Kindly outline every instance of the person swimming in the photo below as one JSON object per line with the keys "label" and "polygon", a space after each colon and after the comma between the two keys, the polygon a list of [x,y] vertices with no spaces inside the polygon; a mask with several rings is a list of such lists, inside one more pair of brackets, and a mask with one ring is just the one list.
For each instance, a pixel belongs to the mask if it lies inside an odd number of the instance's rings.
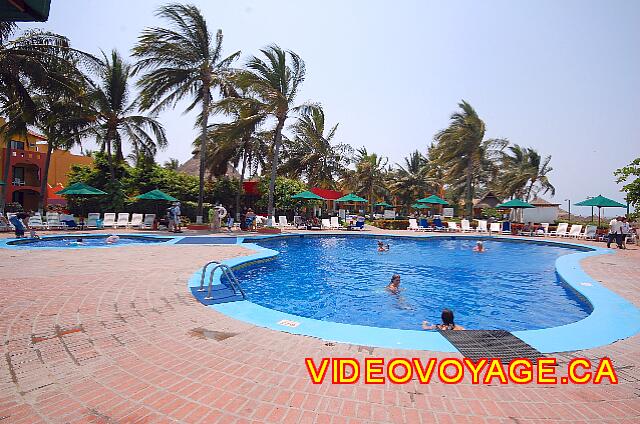
{"label": "person swimming", "polygon": [[441,316],[442,324],[429,325],[428,321],[424,320],[422,324],[422,330],[433,330],[435,329],[440,330],[464,330],[464,327],[456,325],[454,321],[454,315],[452,310],[448,309],[443,309]]}
{"label": "person swimming", "polygon": [[485,250],[484,245],[482,241],[477,241],[476,245],[473,249],[474,252],[480,252],[478,253],[485,252]]}
{"label": "person swimming", "polygon": [[392,277],[390,282],[386,287],[387,290],[395,294],[399,293],[400,289],[400,275],[396,274],[395,273]]}
{"label": "person swimming", "polygon": [[84,242],[82,238],[78,238],[74,241],[70,242],[70,244],[75,245],[84,245]]}
{"label": "person swimming", "polygon": [[382,241],[378,241],[377,243],[378,247],[377,248],[378,252],[381,252],[388,251],[390,247],[389,244],[386,245],[386,247]]}
{"label": "person swimming", "polygon": [[107,237],[105,241],[107,245],[108,244],[114,244],[118,242],[120,238],[120,237],[116,235],[112,235],[108,237]]}

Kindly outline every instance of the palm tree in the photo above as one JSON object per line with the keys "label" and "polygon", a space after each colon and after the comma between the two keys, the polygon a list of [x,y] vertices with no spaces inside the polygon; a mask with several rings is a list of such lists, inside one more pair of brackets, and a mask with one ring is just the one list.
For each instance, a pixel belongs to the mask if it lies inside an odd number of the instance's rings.
{"label": "palm tree", "polygon": [[547,175],[553,169],[550,165],[551,156],[542,158],[538,152],[531,148],[524,148],[516,144],[508,147],[508,152],[503,154],[501,163],[502,175],[498,178],[499,184],[502,189],[501,193],[506,197],[514,196],[529,201],[534,196],[541,192],[555,194],[555,188],[550,182]]}
{"label": "palm tree", "polygon": [[180,165],[179,160],[174,158],[169,158],[168,160],[164,162],[163,167],[163,168],[175,171],[177,171]]}
{"label": "palm tree", "polygon": [[485,124],[470,104],[463,100],[459,105],[462,111],[453,113],[449,127],[437,133],[435,137],[436,145],[429,152],[434,156],[429,158],[444,169],[446,182],[454,186],[464,186],[466,216],[472,216],[472,203],[475,186],[487,178],[487,173],[492,174],[492,168],[499,154],[508,142],[504,139],[484,139],[485,131]]}
{"label": "palm tree", "polygon": [[365,147],[363,147],[357,150],[355,160],[355,170],[349,170],[345,175],[343,181],[344,187],[366,198],[369,202],[372,215],[374,210],[375,198],[385,197],[389,192],[387,185],[387,178],[389,170],[386,167],[389,160],[385,157],[379,156],[375,153],[369,153]]}
{"label": "palm tree", "polygon": [[289,160],[283,165],[283,171],[297,177],[305,175],[309,186],[334,189],[336,185],[336,178],[344,173],[349,162],[353,149],[347,144],[332,144],[338,125],[333,126],[325,136],[325,115],[321,107],[313,107],[301,115],[291,128],[294,136],[290,146]]}
{"label": "palm tree", "polygon": [[247,63],[248,71],[241,71],[236,75],[235,82],[243,89],[253,94],[261,103],[262,112],[277,119],[273,135],[271,170],[268,198],[268,223],[272,222],[274,213],[273,202],[275,183],[282,140],[282,131],[290,112],[304,111],[309,105],[293,106],[299,88],[305,77],[305,66],[303,60],[295,53],[291,51],[285,51],[276,45],[272,45],[261,50],[267,61],[254,56]]}
{"label": "palm tree", "polygon": [[405,205],[409,204],[419,198],[425,197],[429,194],[438,193],[440,188],[439,182],[432,178],[433,173],[429,161],[423,154],[416,150],[404,159],[404,166],[397,164],[397,168],[391,173],[388,185],[392,194]]}
{"label": "palm tree", "polygon": [[239,51],[225,58],[222,57],[222,30],[217,30],[214,44],[206,22],[198,7],[174,3],[159,8],[156,15],[165,19],[170,23],[167,27],[157,27],[145,29],[133,50],[133,55],[139,59],[135,67],[136,72],[147,71],[137,83],[141,88],[142,101],[141,106],[143,110],[152,109],[156,112],[176,104],[179,100],[193,96],[193,100],[186,109],[187,113],[200,104],[201,111],[196,124],[200,124],[201,135],[199,181],[198,216],[203,216],[205,169],[207,150],[206,140],[212,95],[211,90],[218,87],[224,96],[231,64],[239,55]]}
{"label": "palm tree", "polygon": [[[26,134],[26,125],[33,124],[38,108],[33,98],[38,92],[64,95],[74,88],[74,82],[84,79],[78,65],[96,65],[99,61],[90,55],[71,48],[66,37],[48,32],[32,30],[10,41],[17,28],[13,22],[0,22],[0,113],[11,115],[12,122],[0,130],[5,134],[7,142],[3,180],[7,181],[10,165],[10,135],[21,131]],[[5,195],[5,188],[3,184],[0,188],[0,210],[4,209]]]}
{"label": "palm tree", "polygon": [[104,54],[104,65],[101,71],[99,82],[94,85],[91,95],[96,117],[94,128],[97,135],[97,141],[107,153],[110,169],[110,174],[112,185],[116,182],[115,167],[124,160],[122,147],[124,138],[128,139],[136,157],[141,155],[153,158],[158,148],[166,148],[167,140],[164,128],[159,122],[152,117],[137,114],[138,100],[129,101],[129,79],[132,74],[130,65],[124,62],[117,51],[113,50],[109,58]]}

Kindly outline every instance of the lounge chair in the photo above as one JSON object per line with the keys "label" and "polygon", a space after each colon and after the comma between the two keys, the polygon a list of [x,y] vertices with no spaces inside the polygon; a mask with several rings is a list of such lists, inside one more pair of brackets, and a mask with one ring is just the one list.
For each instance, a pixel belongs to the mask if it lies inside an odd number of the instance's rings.
{"label": "lounge chair", "polygon": [[356,223],[354,227],[352,227],[361,231],[363,231],[365,226],[365,221],[356,221]]}
{"label": "lounge chair", "polygon": [[582,228],[582,225],[577,224],[573,224],[570,229],[568,233],[567,232],[566,237],[570,237],[577,238],[580,236]]}
{"label": "lounge chair", "polygon": [[279,216],[278,219],[279,221],[278,226],[281,228],[285,228],[290,227],[289,222],[288,224],[287,217],[285,216]]}
{"label": "lounge chair", "polygon": [[458,232],[461,231],[461,230],[457,223],[452,221],[448,221],[447,224],[448,225],[447,230],[450,231]]}
{"label": "lounge chair", "polygon": [[152,229],[155,221],[156,214],[145,214],[143,222],[141,226],[140,225],[140,229]]}
{"label": "lounge chair", "polygon": [[470,225],[470,224],[469,220],[465,219],[462,219],[461,222],[461,228],[462,232],[472,232],[473,230]]}
{"label": "lounge chair", "polygon": [[62,229],[66,226],[60,221],[60,216],[58,213],[54,212],[47,212],[46,216],[47,226],[50,229]]}
{"label": "lounge chair", "polygon": [[331,217],[330,220],[330,228],[333,229],[340,229],[344,228],[340,225],[339,221],[339,217]]}
{"label": "lounge chair", "polygon": [[103,224],[105,228],[111,227],[116,228],[116,213],[105,213],[104,216]]}
{"label": "lounge chair", "polygon": [[87,228],[98,228],[98,226],[97,222],[100,218],[100,213],[89,213],[87,218],[86,225]]}
{"label": "lounge chair", "polygon": [[549,232],[549,235],[553,237],[558,236],[565,236],[567,233],[568,223],[562,223],[558,224],[557,229]]}
{"label": "lounge chair", "polygon": [[123,227],[123,228],[127,228],[128,227],[130,223],[129,218],[130,220],[130,214],[128,213],[118,213],[117,217],[117,221],[114,226],[114,228]]}
{"label": "lounge chair", "polygon": [[131,218],[131,222],[128,225],[132,228],[136,227],[139,228],[143,225],[143,220],[144,214],[134,213]]}
{"label": "lounge chair", "polygon": [[38,215],[34,215],[29,218],[28,225],[29,227],[33,227],[39,229],[45,229],[47,225],[43,224],[42,217]]}
{"label": "lounge chair", "polygon": [[12,226],[8,219],[1,215],[0,216],[0,231],[6,232],[7,231],[12,231]]}
{"label": "lounge chair", "polygon": [[593,225],[587,225],[584,230],[584,232],[579,235],[578,238],[581,238],[587,240],[596,240],[597,226]]}
{"label": "lounge chair", "polygon": [[488,232],[487,225],[487,221],[485,220],[478,220],[478,225],[476,229],[476,231],[482,233],[486,233]]}
{"label": "lounge chair", "polygon": [[302,217],[303,216],[294,216],[293,224],[296,228],[297,229],[300,227],[304,227],[304,221]]}
{"label": "lounge chair", "polygon": [[512,234],[511,229],[511,223],[508,221],[504,221],[502,222],[502,226],[501,233],[504,234]]}
{"label": "lounge chair", "polygon": [[501,229],[501,226],[499,222],[491,222],[489,226],[489,233],[500,233]]}
{"label": "lounge chair", "polygon": [[322,219],[321,220],[321,229],[330,229],[331,227],[330,219],[328,218],[324,218]]}
{"label": "lounge chair", "polygon": [[446,231],[447,229],[443,224],[441,218],[434,218],[433,221],[434,230],[437,231]]}
{"label": "lounge chair", "polygon": [[426,231],[426,228],[418,225],[417,220],[417,219],[410,218],[409,221],[409,226],[407,229],[407,230],[418,231]]}

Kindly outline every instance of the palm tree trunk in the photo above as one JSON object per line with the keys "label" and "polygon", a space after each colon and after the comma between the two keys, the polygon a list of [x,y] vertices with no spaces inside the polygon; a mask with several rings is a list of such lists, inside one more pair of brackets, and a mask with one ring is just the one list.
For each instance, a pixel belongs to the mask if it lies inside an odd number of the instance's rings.
{"label": "palm tree trunk", "polygon": [[107,139],[105,142],[106,147],[110,173],[111,185],[114,186],[116,181],[115,171],[115,167],[112,154],[111,145],[111,140]]}
{"label": "palm tree trunk", "polygon": [[50,166],[52,151],[53,153],[53,142],[49,139],[45,161],[45,165],[43,175],[41,175],[40,193],[39,198],[38,210],[42,213],[44,207],[45,199],[48,193],[47,187],[48,179],[48,174]]}
{"label": "palm tree trunk", "polygon": [[210,104],[210,96],[209,87],[206,83],[203,87],[203,113],[201,127],[200,160],[199,175],[199,188],[197,212],[197,216],[204,216],[203,211],[204,196],[205,174],[206,160],[207,140],[206,133],[207,135],[208,120]]}
{"label": "palm tree trunk", "polygon": [[466,180],[465,201],[465,205],[467,216],[471,220],[473,212],[473,202],[472,181],[473,167],[471,162],[467,165],[466,176]]}
{"label": "palm tree trunk", "polygon": [[274,149],[272,163],[272,167],[269,186],[268,201],[268,224],[273,226],[274,204],[274,197],[275,183],[278,163],[280,146],[281,142],[282,134],[281,134],[284,124],[286,117],[278,118],[278,122],[275,130],[274,143]]}
{"label": "palm tree trunk", "polygon": [[4,212],[6,201],[5,199],[9,182],[9,175],[11,155],[11,142],[9,137],[7,136],[6,148],[5,153],[3,172],[3,176],[2,180],[4,183],[4,185],[0,185],[1,192],[0,203],[0,212]]}
{"label": "palm tree trunk", "polygon": [[239,180],[239,184],[238,191],[236,195],[235,208],[236,212],[235,214],[235,218],[239,223],[240,217],[240,198],[243,191],[243,186],[245,171],[246,171],[247,157],[246,152],[243,152],[243,159],[241,171]]}

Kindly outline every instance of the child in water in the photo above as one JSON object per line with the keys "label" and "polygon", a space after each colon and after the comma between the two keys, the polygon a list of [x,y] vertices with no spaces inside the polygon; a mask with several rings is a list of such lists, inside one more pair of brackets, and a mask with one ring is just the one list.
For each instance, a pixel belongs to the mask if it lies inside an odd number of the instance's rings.
{"label": "child in water", "polygon": [[428,321],[423,321],[422,326],[423,330],[435,330],[433,329],[442,330],[464,330],[464,327],[456,325],[454,321],[454,315],[452,310],[448,309],[443,309],[441,316],[442,324],[429,325]]}
{"label": "child in water", "polygon": [[478,241],[473,249],[474,252],[480,252],[478,253],[485,252],[484,246],[482,241]]}
{"label": "child in water", "polygon": [[399,293],[400,291],[400,275],[396,274],[394,274],[391,279],[390,283],[386,286],[386,290],[387,290],[395,294]]}
{"label": "child in water", "polygon": [[386,246],[385,246],[382,241],[378,241],[377,243],[378,245],[377,249],[379,253],[380,252],[388,251],[390,247],[388,243]]}

